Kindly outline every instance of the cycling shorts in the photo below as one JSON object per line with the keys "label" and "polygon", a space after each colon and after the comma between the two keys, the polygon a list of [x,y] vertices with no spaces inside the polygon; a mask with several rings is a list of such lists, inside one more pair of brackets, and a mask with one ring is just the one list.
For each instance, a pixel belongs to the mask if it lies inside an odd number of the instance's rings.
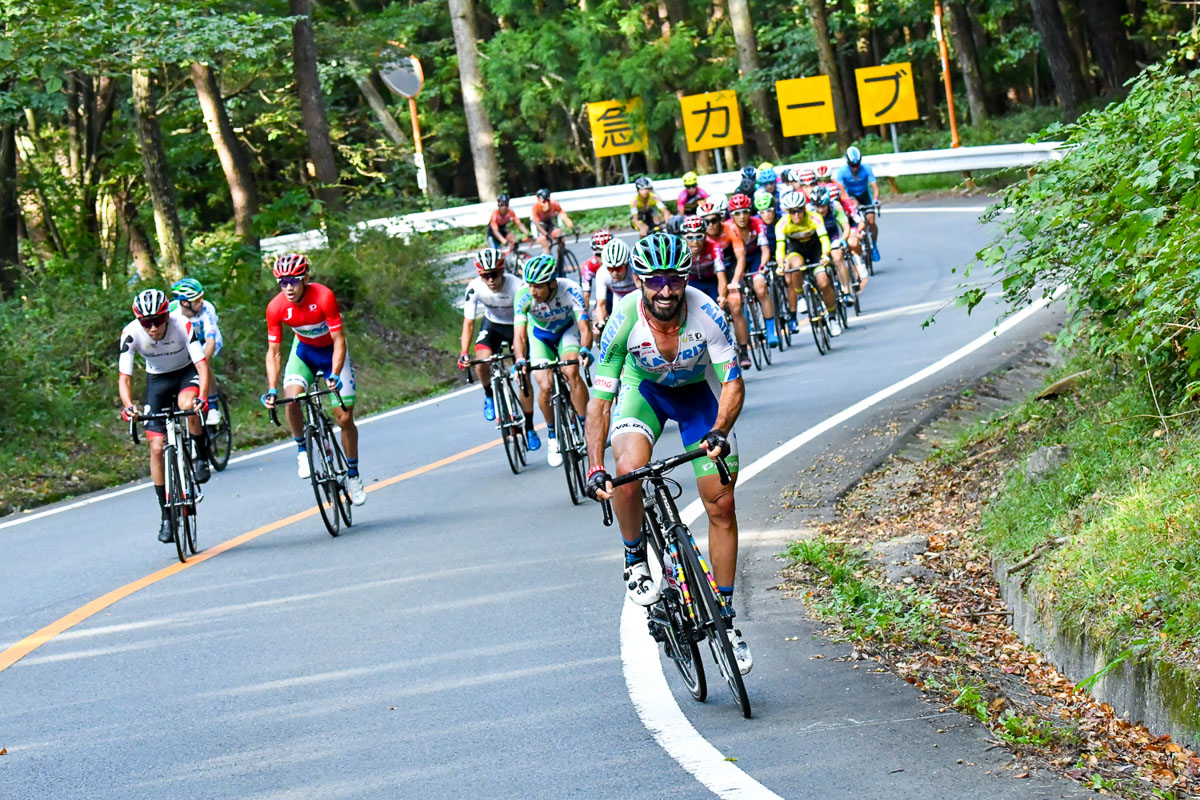
{"label": "cycling shorts", "polygon": [[[621,385],[614,406],[611,439],[626,433],[637,433],[646,437],[652,445],[656,443],[667,420],[675,420],[678,424],[683,444],[687,451],[697,449],[702,438],[713,429],[718,413],[718,396],[706,380],[678,386],[665,386],[640,379],[629,370],[621,374]],[[692,462],[695,477],[717,474],[716,463],[703,457]],[[735,434],[728,435],[731,451],[725,460],[731,472],[737,474],[739,461]]]}
{"label": "cycling shorts", "polygon": [[705,280],[689,279],[688,285],[699,290],[715,301],[718,299],[718,284],[716,280]]}
{"label": "cycling shorts", "polygon": [[579,351],[581,343],[577,326],[573,324],[557,334],[537,327],[529,320],[527,327],[529,346],[529,359],[532,365],[543,365],[559,360],[568,360]]}
{"label": "cycling shorts", "polygon": [[487,239],[492,249],[497,250],[504,250],[507,246],[507,239],[508,233],[506,224],[498,227],[502,238],[497,239],[490,225],[487,230]]}
{"label": "cycling shorts", "polygon": [[[652,227],[663,222],[657,208],[653,206],[646,209],[638,209],[636,213],[638,220],[648,226]],[[656,223],[656,216],[658,220]]]}
{"label": "cycling shorts", "polygon": [[785,249],[786,255],[790,255],[794,253],[799,253],[802,257],[805,263],[814,263],[820,261],[822,254],[822,248],[820,240],[816,235],[804,240],[787,239],[785,243]]}
{"label": "cycling shorts", "polygon": [[[199,375],[193,363],[179,369],[164,373],[147,373],[145,404],[150,407],[152,413],[168,412],[175,409],[179,395],[185,392],[199,392]],[[143,424],[147,435],[165,436],[165,420],[149,420]]]}
{"label": "cycling shorts", "polygon": [[[298,386],[305,390],[315,382],[315,372],[322,372],[327,378],[332,372],[333,345],[322,347],[305,344],[294,338],[293,345],[284,372],[283,387]],[[353,408],[355,403],[356,389],[353,366],[347,351],[341,375],[342,385],[339,392],[346,408]],[[330,400],[336,405],[336,398]]]}
{"label": "cycling shorts", "polygon": [[475,341],[475,348],[477,355],[481,349],[485,349],[493,353],[497,353],[501,351],[504,345],[512,345],[515,327],[511,324],[497,323],[485,318]]}
{"label": "cycling shorts", "polygon": [[[751,276],[756,274],[762,270],[764,266],[762,263],[762,248],[759,246],[747,246],[745,253],[745,276]],[[732,275],[732,271],[728,274]]]}
{"label": "cycling shorts", "polygon": [[864,211],[861,207],[874,204],[870,196],[869,192],[864,192],[863,194],[850,196],[857,202],[860,207],[860,211]]}
{"label": "cycling shorts", "polygon": [[553,231],[558,227],[556,218],[548,221],[537,221],[537,227],[548,237],[550,237]]}

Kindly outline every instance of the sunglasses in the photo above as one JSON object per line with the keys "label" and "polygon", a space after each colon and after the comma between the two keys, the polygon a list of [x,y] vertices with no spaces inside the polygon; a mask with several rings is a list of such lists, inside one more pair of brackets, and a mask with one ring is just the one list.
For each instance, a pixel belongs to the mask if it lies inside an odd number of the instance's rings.
{"label": "sunglasses", "polygon": [[150,317],[143,317],[138,320],[143,328],[148,330],[165,324],[169,315],[164,313]]}
{"label": "sunglasses", "polygon": [[708,226],[714,226],[719,225],[724,221],[720,218],[716,217],[705,219],[705,224]]}
{"label": "sunglasses", "polygon": [[655,294],[668,287],[671,291],[677,291],[683,288],[687,283],[687,277],[676,275],[656,275],[646,276],[641,283]]}
{"label": "sunglasses", "polygon": [[801,209],[789,209],[788,212],[791,215],[796,215],[805,213],[802,207]]}
{"label": "sunglasses", "polygon": [[747,209],[740,209],[732,212],[732,215],[736,216],[739,215],[749,215],[750,211]]}
{"label": "sunglasses", "polygon": [[684,238],[688,241],[703,241],[708,237],[702,233],[689,233],[691,234],[686,234]]}
{"label": "sunglasses", "polygon": [[494,270],[480,273],[481,277],[487,280],[492,280],[501,278],[504,274],[504,270]]}
{"label": "sunglasses", "polygon": [[279,278],[277,282],[281,287],[298,286],[304,281],[302,277],[287,276],[289,277],[285,277]]}

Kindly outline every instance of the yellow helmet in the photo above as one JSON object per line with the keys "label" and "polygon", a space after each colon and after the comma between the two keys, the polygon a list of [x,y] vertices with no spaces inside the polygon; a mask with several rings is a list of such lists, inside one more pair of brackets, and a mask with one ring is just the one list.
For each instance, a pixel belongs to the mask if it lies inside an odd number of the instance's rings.
{"label": "yellow helmet", "polygon": [[774,166],[773,163],[765,161],[758,165],[757,170],[761,171],[765,169],[773,169]]}
{"label": "yellow helmet", "polygon": [[698,182],[698,177],[697,173],[693,171],[689,171],[682,176],[682,182],[684,186],[696,186]]}

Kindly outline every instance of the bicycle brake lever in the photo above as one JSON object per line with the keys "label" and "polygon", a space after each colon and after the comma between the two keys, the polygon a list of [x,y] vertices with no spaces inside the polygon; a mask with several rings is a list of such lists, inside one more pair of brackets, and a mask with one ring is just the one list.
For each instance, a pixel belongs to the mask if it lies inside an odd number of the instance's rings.
{"label": "bicycle brake lever", "polygon": [[603,523],[605,527],[611,527],[613,520],[613,514],[610,501],[606,500],[602,500],[601,503],[603,515]]}
{"label": "bicycle brake lever", "polygon": [[136,417],[129,419],[129,431],[132,442],[135,444],[139,444],[139,439],[136,428],[137,421]]}
{"label": "bicycle brake lever", "polygon": [[732,477],[728,467],[725,461],[725,457],[721,455],[715,462],[722,485],[728,485],[732,482]]}
{"label": "bicycle brake lever", "polygon": [[268,410],[270,419],[276,427],[281,427],[281,424],[277,416],[277,410],[275,405],[272,405]]}

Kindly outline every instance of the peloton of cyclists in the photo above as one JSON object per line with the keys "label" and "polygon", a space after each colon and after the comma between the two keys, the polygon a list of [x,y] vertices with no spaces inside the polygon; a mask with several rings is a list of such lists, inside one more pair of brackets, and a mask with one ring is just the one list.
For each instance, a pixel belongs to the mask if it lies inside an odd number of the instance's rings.
{"label": "peloton of cyclists", "polygon": [[746,263],[745,246],[732,221],[725,219],[729,201],[722,195],[718,200],[719,206],[710,200],[698,206],[698,213],[705,223],[705,232],[720,248],[727,273],[724,292],[718,292],[717,302],[720,307],[728,310],[732,318],[739,351],[739,364],[743,370],[752,365],[748,349],[749,334],[747,322],[742,312],[742,280],[746,273]]}
{"label": "peloton of cyclists", "polygon": [[745,257],[745,275],[751,282],[752,287],[761,305],[765,322],[767,341],[770,346],[778,346],[778,339],[773,305],[768,292],[763,271],[770,260],[769,244],[766,235],[766,224],[758,217],[752,215],[752,201],[750,196],[742,193],[734,193],[729,200],[731,221],[734,232],[743,242]]}

